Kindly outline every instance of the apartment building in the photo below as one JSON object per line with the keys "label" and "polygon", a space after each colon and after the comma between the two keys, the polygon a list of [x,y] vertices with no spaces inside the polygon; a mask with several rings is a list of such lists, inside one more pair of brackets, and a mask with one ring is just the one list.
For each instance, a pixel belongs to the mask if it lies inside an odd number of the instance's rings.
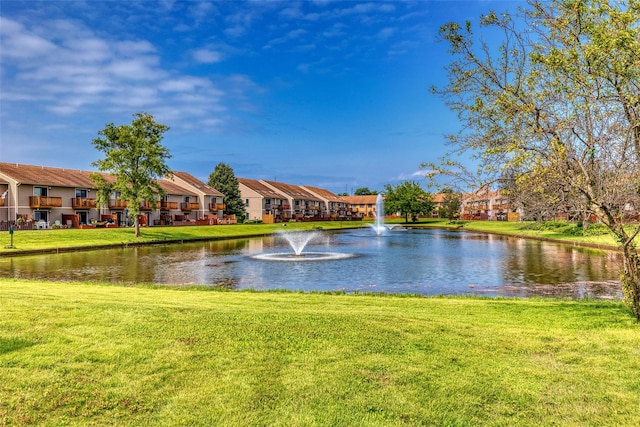
{"label": "apartment building", "polygon": [[356,196],[346,196],[344,197],[351,206],[353,214],[356,218],[365,219],[373,219],[377,216],[376,209],[376,205],[377,195],[360,195]]}
{"label": "apartment building", "polygon": [[329,191],[318,187],[289,184],[275,181],[249,179],[245,178],[238,178],[241,196],[244,201],[248,218],[252,220],[260,220],[266,223],[285,222],[290,220],[307,221],[348,220],[353,218],[351,206],[348,200]]}
{"label": "apartment building", "polygon": [[510,221],[518,221],[521,215],[513,208],[509,205],[508,198],[500,191],[492,191],[487,187],[483,187],[475,192],[462,197],[461,212],[461,219],[466,220],[487,220]]}
{"label": "apartment building", "polygon": [[322,220],[351,220],[353,216],[353,212],[351,208],[351,205],[345,196],[339,196],[325,189],[312,186],[300,186],[305,190],[318,197],[322,202],[321,206],[326,207],[326,211],[319,212]]}
{"label": "apartment building", "polygon": [[246,213],[249,220],[257,220],[266,223],[287,222],[291,217],[291,206],[288,197],[280,192],[258,180],[243,178],[238,178],[239,188],[242,200],[244,200]]}
{"label": "apartment building", "polygon": [[[99,206],[96,197],[96,188],[89,176],[94,172],[50,167],[8,163],[0,163],[0,222],[32,222],[38,227],[63,226],[86,226],[96,223],[103,223],[107,226],[116,226],[126,224],[129,209],[129,201],[120,199],[118,194],[114,194],[104,206]],[[162,200],[141,202],[139,222],[144,225],[176,225],[201,221],[215,222],[216,218],[221,217],[224,206],[223,195],[185,172],[176,172],[173,178],[162,179],[157,182],[166,193]],[[114,181],[113,177],[107,174],[102,174],[107,181]]]}

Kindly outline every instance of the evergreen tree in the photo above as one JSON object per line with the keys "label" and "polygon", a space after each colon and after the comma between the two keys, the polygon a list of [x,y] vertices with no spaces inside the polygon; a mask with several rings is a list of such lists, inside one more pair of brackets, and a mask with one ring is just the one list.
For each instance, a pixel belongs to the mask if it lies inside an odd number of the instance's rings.
{"label": "evergreen tree", "polygon": [[235,214],[238,222],[242,222],[246,216],[244,203],[240,195],[239,184],[232,168],[228,165],[224,163],[220,163],[215,166],[214,170],[210,175],[208,181],[209,186],[221,192],[224,196],[225,209],[223,214],[230,215]]}

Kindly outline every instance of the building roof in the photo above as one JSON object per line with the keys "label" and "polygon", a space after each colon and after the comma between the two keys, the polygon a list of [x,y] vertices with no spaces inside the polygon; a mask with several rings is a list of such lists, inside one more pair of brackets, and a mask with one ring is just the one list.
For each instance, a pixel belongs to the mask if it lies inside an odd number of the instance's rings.
{"label": "building roof", "polygon": [[[53,186],[70,187],[95,188],[95,186],[88,176],[94,172],[68,169],[10,163],[0,163],[0,173],[21,184],[29,184]],[[106,174],[102,174],[108,181],[110,177]]]}
{"label": "building roof", "polygon": [[219,191],[213,188],[186,172],[174,171],[173,174],[185,182],[194,187],[200,192],[211,196],[224,197],[224,195]]}
{"label": "building roof", "polygon": [[257,180],[250,179],[244,178],[238,178],[239,183],[256,192],[262,196],[268,198],[275,198],[286,199],[287,197],[268,186]]}
{"label": "building roof", "polygon": [[[4,163],[0,162],[0,173],[17,182],[23,184],[64,187],[88,188],[92,189],[97,187],[90,178],[91,174],[97,173],[101,175],[109,182],[113,182],[115,178],[111,175],[106,173],[40,166],[11,163]],[[167,194],[178,195],[197,195],[196,189],[204,188],[203,193],[218,196],[223,196],[220,192],[209,187],[199,181],[186,172],[174,172],[174,174],[180,176],[183,180],[196,188],[190,188],[184,185],[180,185],[171,179],[161,179],[156,181]]]}
{"label": "building roof", "polygon": [[273,181],[268,181],[264,180],[263,182],[271,186],[276,188],[277,190],[294,199],[303,200],[308,200],[321,201],[318,197],[309,192],[300,186],[291,184],[287,184],[279,182]]}
{"label": "building roof", "polygon": [[329,201],[334,202],[349,203],[343,196],[339,196],[332,192],[328,190],[322,188],[311,186],[307,186],[303,186],[303,188]]}
{"label": "building roof", "polygon": [[166,193],[172,195],[182,195],[197,196],[197,193],[192,189],[187,188],[167,179],[163,179],[157,181],[160,186]]}
{"label": "building roof", "polygon": [[348,203],[351,203],[352,205],[369,204],[375,205],[377,200],[377,195],[360,195],[358,196],[344,196]]}
{"label": "building roof", "polygon": [[432,200],[434,203],[441,204],[444,202],[445,194],[443,193],[439,193],[432,195]]}

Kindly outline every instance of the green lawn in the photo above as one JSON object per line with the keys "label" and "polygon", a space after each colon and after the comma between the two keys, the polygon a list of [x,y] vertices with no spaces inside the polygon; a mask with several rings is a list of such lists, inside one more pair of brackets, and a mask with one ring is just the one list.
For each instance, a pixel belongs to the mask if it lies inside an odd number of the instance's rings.
{"label": "green lawn", "polygon": [[297,426],[533,425],[640,426],[640,326],[625,307],[619,302],[519,299],[440,298],[323,294],[234,292],[3,280],[0,290],[0,425],[244,425]]}
{"label": "green lawn", "polygon": [[333,222],[304,222],[281,224],[251,224],[204,226],[158,227],[141,228],[141,238],[134,237],[134,228],[118,228],[37,230],[15,231],[13,235],[13,248],[8,248],[11,242],[11,235],[7,232],[1,232],[0,237],[0,254],[15,254],[21,251],[49,250],[108,245],[115,245],[202,239],[220,239],[244,236],[258,236],[284,230],[338,229],[364,226],[361,221],[347,222],[331,221]]}
{"label": "green lawn", "polygon": [[[53,283],[0,279],[0,425],[267,425],[271,426],[434,425],[630,425],[640,425],[640,325],[621,302],[518,299],[409,297],[310,293],[251,292],[73,283]],[[19,249],[0,249],[6,252],[136,242],[131,229],[16,231],[13,242]],[[260,225],[158,228],[144,228],[142,242],[221,238],[267,234],[281,230],[283,225]],[[467,222],[461,225],[467,230],[566,239],[574,235],[556,230],[535,230],[523,223]],[[287,230],[365,226],[360,223],[290,223]],[[460,227],[445,221],[428,221],[419,226]],[[8,232],[0,242],[8,244]]]}

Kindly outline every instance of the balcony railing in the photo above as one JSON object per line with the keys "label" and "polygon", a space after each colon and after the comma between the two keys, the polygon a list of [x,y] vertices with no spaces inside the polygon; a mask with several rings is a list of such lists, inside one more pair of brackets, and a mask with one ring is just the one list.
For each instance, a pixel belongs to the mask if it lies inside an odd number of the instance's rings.
{"label": "balcony railing", "polygon": [[177,202],[160,201],[160,209],[163,210],[178,210],[179,208],[179,203]]}
{"label": "balcony railing", "polygon": [[226,207],[224,203],[210,203],[209,206],[209,211],[215,212],[214,211],[226,210],[225,209]]}
{"label": "balcony railing", "polygon": [[89,209],[96,208],[97,206],[96,199],[86,198],[72,198],[71,200],[72,208],[75,209]]}
{"label": "balcony railing", "polygon": [[150,201],[143,201],[141,203],[140,201],[139,209],[142,211],[149,211],[153,210],[153,208]]}
{"label": "balcony railing", "polygon": [[4,198],[0,198],[0,207],[6,206],[5,205],[5,200]]}
{"label": "balcony railing", "polygon": [[111,209],[123,209],[128,207],[128,201],[124,200],[126,201],[115,199],[110,199],[108,205],[110,210]]}
{"label": "balcony railing", "polygon": [[183,202],[184,203],[180,203],[180,209],[183,211],[190,211],[197,210],[200,208],[199,203]]}
{"label": "balcony railing", "polygon": [[283,204],[278,207],[279,209],[288,210],[292,207],[291,206],[287,204]]}
{"label": "balcony railing", "polygon": [[30,207],[34,209],[49,208],[58,208],[62,207],[62,198],[60,197],[33,196],[30,196],[29,201]]}

